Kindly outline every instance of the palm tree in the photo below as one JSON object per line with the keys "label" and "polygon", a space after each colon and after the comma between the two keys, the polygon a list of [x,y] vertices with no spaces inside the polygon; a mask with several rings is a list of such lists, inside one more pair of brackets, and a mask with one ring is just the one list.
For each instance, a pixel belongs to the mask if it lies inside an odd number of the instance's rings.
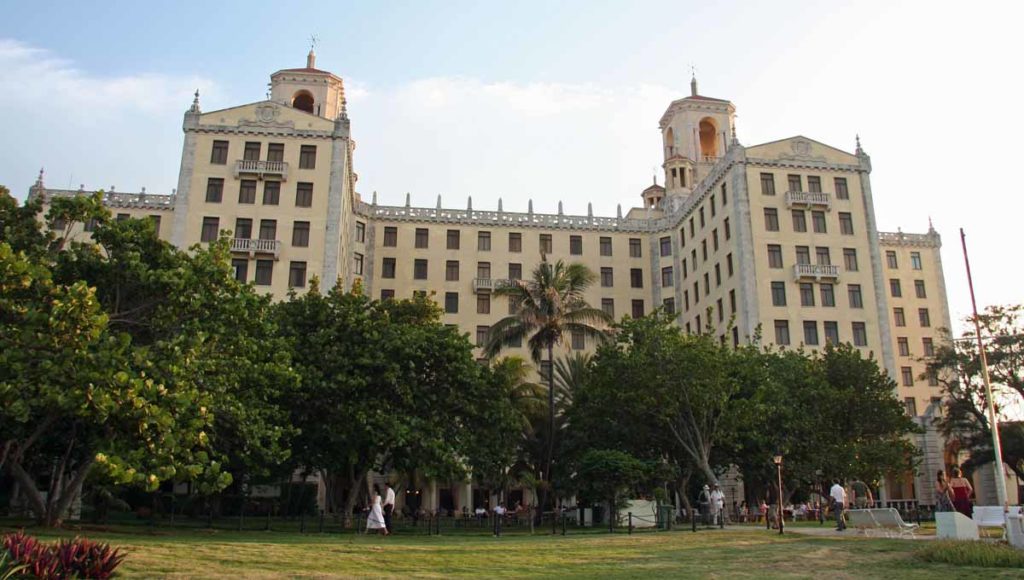
{"label": "palm tree", "polygon": [[542,258],[542,262],[534,269],[530,280],[511,280],[507,285],[497,288],[494,295],[508,297],[517,306],[514,314],[502,319],[491,328],[485,350],[489,357],[496,356],[504,347],[521,345],[525,338],[533,361],[538,364],[545,350],[550,368],[546,378],[548,382],[548,423],[549,437],[544,480],[550,482],[551,466],[553,458],[555,397],[553,347],[562,341],[566,333],[579,333],[602,340],[611,319],[603,310],[589,306],[583,294],[596,280],[595,274],[584,265],[578,263],[566,264],[561,260],[551,263]]}

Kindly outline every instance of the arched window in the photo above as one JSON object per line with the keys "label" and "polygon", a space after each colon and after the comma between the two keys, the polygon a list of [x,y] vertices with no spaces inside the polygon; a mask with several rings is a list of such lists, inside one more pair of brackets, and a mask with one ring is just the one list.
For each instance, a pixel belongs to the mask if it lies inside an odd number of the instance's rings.
{"label": "arched window", "polygon": [[702,158],[714,158],[719,155],[718,146],[718,133],[715,121],[711,117],[706,117],[699,122],[699,135]]}
{"label": "arched window", "polygon": [[675,138],[673,129],[670,127],[666,132],[664,137],[665,143],[665,156],[669,157],[675,154]]}
{"label": "arched window", "polygon": [[293,96],[292,105],[293,107],[310,113],[314,113],[314,100],[312,95],[307,91],[299,91]]}

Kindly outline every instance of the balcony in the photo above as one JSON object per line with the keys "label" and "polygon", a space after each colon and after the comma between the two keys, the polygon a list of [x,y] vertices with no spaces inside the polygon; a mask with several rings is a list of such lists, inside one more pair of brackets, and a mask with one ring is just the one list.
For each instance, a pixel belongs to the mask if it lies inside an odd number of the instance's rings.
{"label": "balcony", "polygon": [[233,238],[231,242],[231,252],[247,253],[251,259],[258,254],[267,255],[273,255],[275,260],[279,258],[281,243],[279,240],[252,239],[247,238]]}
{"label": "balcony", "polygon": [[797,280],[811,279],[814,280],[838,280],[839,274],[839,267],[835,265],[807,264],[794,264],[794,275]]}
{"label": "balcony", "polygon": [[785,201],[788,207],[798,206],[803,207],[823,207],[829,211],[832,206],[832,199],[831,194],[820,192],[796,192],[790,191],[785,193]]}
{"label": "balcony", "polygon": [[287,180],[288,166],[288,162],[278,161],[246,160],[236,160],[234,175],[236,179],[243,175],[255,175],[258,179],[262,179],[267,176],[280,178],[283,182]]}
{"label": "balcony", "polygon": [[473,293],[489,293],[493,291],[510,285],[511,281],[507,279],[475,278],[473,281]]}

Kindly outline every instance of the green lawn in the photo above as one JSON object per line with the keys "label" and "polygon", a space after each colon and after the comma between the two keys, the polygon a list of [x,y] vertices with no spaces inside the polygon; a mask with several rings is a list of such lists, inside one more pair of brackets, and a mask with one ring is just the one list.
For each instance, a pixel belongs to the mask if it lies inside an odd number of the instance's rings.
{"label": "green lawn", "polygon": [[[497,538],[471,534],[435,536],[398,535],[388,538],[350,534],[301,534],[281,532],[259,532],[140,530],[125,532],[78,532],[125,548],[128,556],[120,572],[127,577],[174,577],[179,578],[234,577],[324,577],[447,578],[484,577],[632,578],[695,577],[730,578],[799,577],[864,578],[978,578],[1021,577],[1022,570],[953,566],[923,562],[913,554],[928,542],[862,538],[852,535],[840,538],[802,536],[794,533],[783,536],[759,528],[739,527],[726,530],[686,531],[610,535],[594,533],[563,536],[515,534]],[[39,533],[46,539],[55,534]]]}

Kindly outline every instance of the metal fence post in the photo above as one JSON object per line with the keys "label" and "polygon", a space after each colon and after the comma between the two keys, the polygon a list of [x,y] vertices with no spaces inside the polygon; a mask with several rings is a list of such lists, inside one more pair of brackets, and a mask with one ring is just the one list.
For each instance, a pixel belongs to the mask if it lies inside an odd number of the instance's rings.
{"label": "metal fence post", "polygon": [[633,516],[632,512],[628,512],[628,534],[630,535],[632,534],[633,526]]}

